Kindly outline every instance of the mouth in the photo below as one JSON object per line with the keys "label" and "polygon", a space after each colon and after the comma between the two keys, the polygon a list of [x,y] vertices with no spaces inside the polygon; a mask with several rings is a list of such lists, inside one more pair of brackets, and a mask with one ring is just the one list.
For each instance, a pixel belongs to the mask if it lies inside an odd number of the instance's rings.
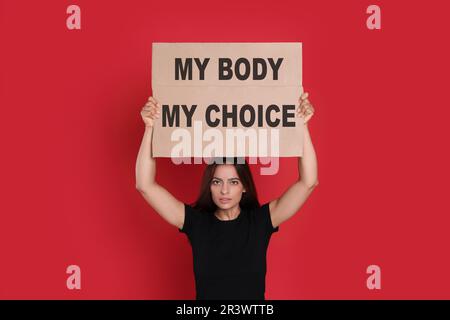
{"label": "mouth", "polygon": [[219,201],[222,203],[227,203],[231,201],[231,198],[219,198]]}

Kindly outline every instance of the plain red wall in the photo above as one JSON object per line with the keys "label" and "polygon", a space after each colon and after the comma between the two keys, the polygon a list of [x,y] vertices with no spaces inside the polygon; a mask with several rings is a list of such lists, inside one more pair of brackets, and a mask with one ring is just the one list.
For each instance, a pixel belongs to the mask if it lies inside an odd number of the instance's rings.
{"label": "plain red wall", "polygon": [[[151,92],[151,42],[303,42],[304,87],[317,111],[309,126],[318,157],[320,184],[303,208],[272,237],[268,253],[267,299],[335,299],[450,298],[448,167],[449,108],[448,99],[448,11],[446,1],[158,1],[10,1],[1,1],[1,146],[0,298],[75,299],[190,299],[195,297],[191,251],[186,236],[160,218],[147,204],[135,188],[135,161],[144,130],[139,111]],[[183,202],[191,202],[196,198],[203,165],[174,166],[168,159],[158,159],[157,180]],[[295,180],[297,158],[281,160],[281,170],[277,176],[259,176],[258,165],[252,168],[262,203],[278,196]],[[80,265],[82,273],[82,290],[69,291],[66,287],[66,267],[71,264]],[[66,27],[66,9],[71,3],[81,6],[82,30],[70,32]],[[366,286],[366,267],[372,264],[381,266],[382,290],[369,291]],[[382,30],[366,29],[366,9],[371,3],[381,6]]]}

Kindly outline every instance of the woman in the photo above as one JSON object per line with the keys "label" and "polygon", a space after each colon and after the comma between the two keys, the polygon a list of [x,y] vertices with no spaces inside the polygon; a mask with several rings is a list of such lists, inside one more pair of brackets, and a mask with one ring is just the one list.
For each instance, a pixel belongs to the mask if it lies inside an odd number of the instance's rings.
{"label": "woman", "polygon": [[136,187],[148,203],[169,223],[177,227],[179,231],[186,234],[192,247],[197,299],[252,299],[265,300],[266,253],[271,234],[279,230],[279,225],[294,215],[302,206],[318,184],[316,156],[308,129],[308,122],[314,114],[314,109],[308,98],[308,93],[304,93],[300,98],[296,116],[302,117],[305,123],[303,156],[298,161],[299,179],[288,188],[280,197],[260,206],[251,173],[247,164],[229,163],[211,163],[206,168],[203,176],[199,197],[193,206],[178,200],[155,181],[155,161],[151,153],[151,143],[154,122],[159,120],[161,105],[151,96],[140,113],[146,126],[136,163]]}

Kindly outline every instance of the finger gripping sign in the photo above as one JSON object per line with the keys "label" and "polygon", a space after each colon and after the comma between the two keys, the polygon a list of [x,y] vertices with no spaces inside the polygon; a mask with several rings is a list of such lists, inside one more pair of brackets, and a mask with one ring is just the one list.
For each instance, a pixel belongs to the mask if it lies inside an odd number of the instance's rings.
{"label": "finger gripping sign", "polygon": [[160,121],[155,122],[152,144],[153,157],[187,158],[240,157],[284,157],[303,156],[303,120],[295,115],[300,96],[303,92],[302,81],[302,43],[152,43],[152,85],[153,95],[162,107]]}

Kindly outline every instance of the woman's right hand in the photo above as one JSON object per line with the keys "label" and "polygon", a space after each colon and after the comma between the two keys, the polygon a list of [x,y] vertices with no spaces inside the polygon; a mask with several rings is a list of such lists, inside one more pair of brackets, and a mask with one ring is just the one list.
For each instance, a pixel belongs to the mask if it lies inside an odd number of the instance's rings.
{"label": "woman's right hand", "polygon": [[150,96],[147,102],[144,106],[141,111],[141,115],[146,127],[153,127],[155,119],[158,119],[160,116],[160,112],[161,106],[157,101],[157,100]]}

